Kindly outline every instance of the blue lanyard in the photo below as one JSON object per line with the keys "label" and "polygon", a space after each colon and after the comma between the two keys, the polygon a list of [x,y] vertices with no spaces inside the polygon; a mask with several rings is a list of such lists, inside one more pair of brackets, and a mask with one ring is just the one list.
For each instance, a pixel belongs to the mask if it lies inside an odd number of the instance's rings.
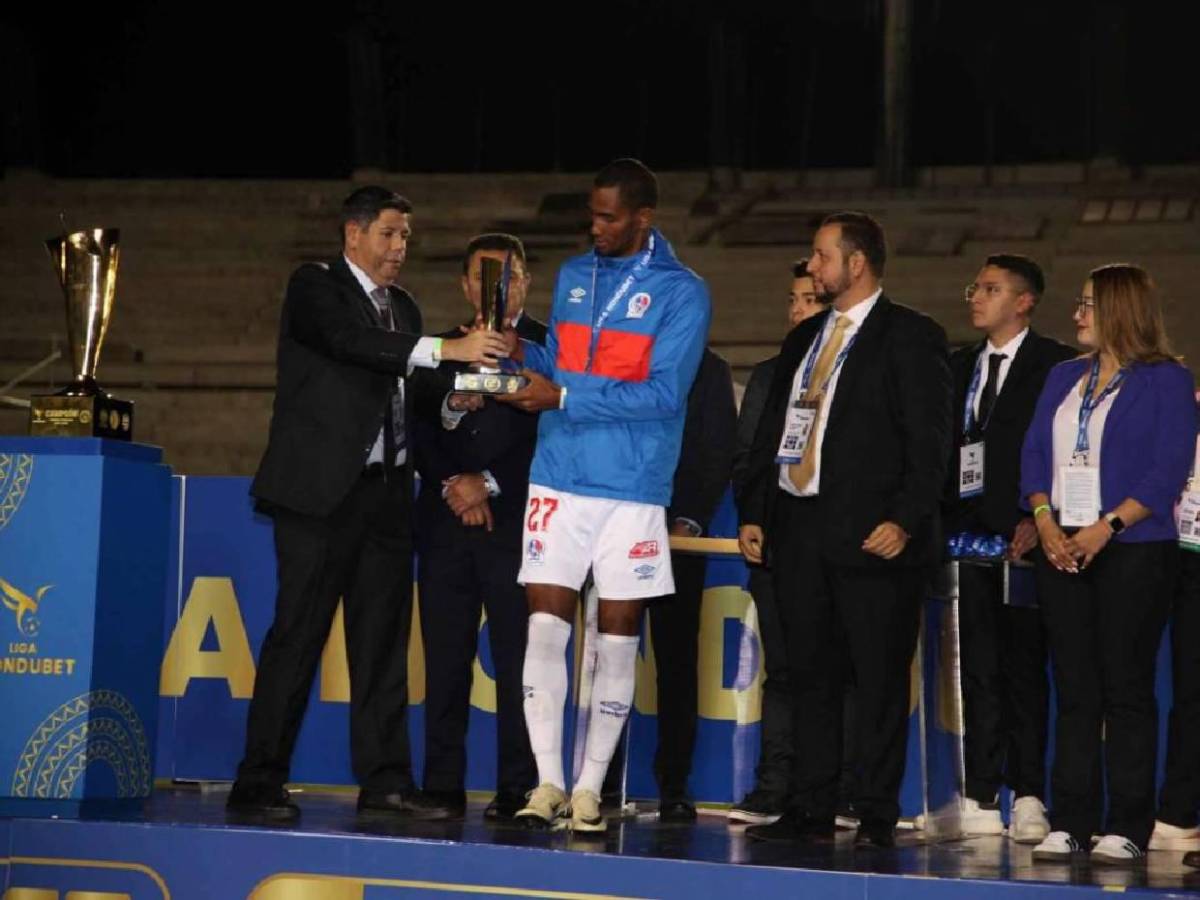
{"label": "blue lanyard", "polygon": [[1125,368],[1120,368],[1097,398],[1093,400],[1092,396],[1098,383],[1100,363],[1098,354],[1093,362],[1079,411],[1077,436],[1074,454],[1086,454],[1090,452],[1088,429],[1092,415],[1097,407],[1109,396],[1118,389],[1126,374]]}
{"label": "blue lanyard", "polygon": [[[647,248],[635,264],[631,272],[618,287],[604,307],[599,317],[592,326],[593,334],[593,340],[634,282],[648,266],[652,258],[655,247],[655,237],[652,231],[648,239]],[[590,319],[595,310],[595,290],[597,278],[598,262],[598,256],[593,250],[593,262]]]}
{"label": "blue lanyard", "polygon": [[[817,342],[810,352],[803,369],[800,387],[800,398],[802,399],[807,392],[811,377],[815,368],[815,364],[824,342],[824,327]],[[833,378],[840,368],[852,347],[858,335],[857,330],[837,356],[824,383],[821,387],[821,393],[825,392]],[[830,314],[836,316],[837,312]]]}

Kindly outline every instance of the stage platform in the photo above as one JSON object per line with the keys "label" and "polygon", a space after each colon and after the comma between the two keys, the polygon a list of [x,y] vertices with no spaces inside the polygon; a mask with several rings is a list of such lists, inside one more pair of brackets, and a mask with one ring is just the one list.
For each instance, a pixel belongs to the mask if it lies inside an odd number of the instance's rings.
{"label": "stage platform", "polygon": [[607,835],[591,838],[483,824],[481,803],[471,803],[464,823],[361,822],[355,815],[353,793],[299,793],[302,821],[286,829],[245,827],[226,821],[222,792],[159,790],[143,805],[49,806],[33,801],[8,801],[0,809],[0,879],[6,900],[191,898],[256,898],[268,900],[351,900],[417,896],[581,898],[620,897],[696,897],[943,898],[1066,898],[1118,891],[1134,896],[1180,896],[1200,893],[1200,871],[1183,868],[1180,853],[1153,853],[1148,865],[1134,870],[1031,864],[1030,851],[999,838],[979,838],[926,846],[914,832],[902,833],[896,850],[854,850],[850,832],[825,845],[779,846],[752,842],[718,815],[702,815],[696,825],[661,825],[647,816],[612,823]]}

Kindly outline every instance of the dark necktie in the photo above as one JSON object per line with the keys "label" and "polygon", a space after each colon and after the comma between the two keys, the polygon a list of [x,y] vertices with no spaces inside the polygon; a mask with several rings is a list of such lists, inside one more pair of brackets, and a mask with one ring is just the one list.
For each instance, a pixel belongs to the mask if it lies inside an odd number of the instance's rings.
{"label": "dark necktie", "polygon": [[998,386],[1001,363],[1007,358],[1006,354],[996,353],[990,353],[988,359],[988,372],[986,381],[980,398],[977,428],[981,433],[988,421],[998,393]]}
{"label": "dark necktie", "polygon": [[[400,388],[399,379],[394,379],[389,395],[389,402],[385,408],[384,437],[384,460],[388,469],[395,464],[396,455],[406,447],[405,435],[404,398]],[[384,329],[390,331],[395,330],[392,309],[387,289],[381,287],[374,290],[371,294]]]}

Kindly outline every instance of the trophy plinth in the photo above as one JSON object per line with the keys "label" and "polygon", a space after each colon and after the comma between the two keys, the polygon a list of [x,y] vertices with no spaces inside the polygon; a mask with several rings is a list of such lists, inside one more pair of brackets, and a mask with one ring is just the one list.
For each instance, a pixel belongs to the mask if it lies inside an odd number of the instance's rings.
{"label": "trophy plinth", "polygon": [[132,440],[133,402],[111,397],[97,383],[95,373],[113,307],[119,258],[119,231],[115,229],[92,229],[51,238],[45,242],[66,300],[68,341],[71,349],[74,381],[60,392],[50,395],[38,395],[31,398],[29,431],[31,435],[98,437]]}
{"label": "trophy plinth", "polygon": [[[486,256],[481,259],[481,279],[480,316],[485,328],[492,331],[500,331],[504,326],[511,269],[512,256],[511,251],[503,262]],[[515,393],[530,383],[527,377],[495,367],[491,367],[476,363],[454,376],[454,391],[460,393],[474,393],[490,395],[502,395]]]}

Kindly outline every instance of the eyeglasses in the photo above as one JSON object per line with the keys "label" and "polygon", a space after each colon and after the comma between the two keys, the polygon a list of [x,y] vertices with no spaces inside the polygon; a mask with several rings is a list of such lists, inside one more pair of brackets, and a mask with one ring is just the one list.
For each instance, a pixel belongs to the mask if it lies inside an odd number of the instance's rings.
{"label": "eyeglasses", "polygon": [[1076,315],[1084,315],[1095,308],[1095,301],[1081,296],[1076,298],[1074,302]]}
{"label": "eyeglasses", "polygon": [[964,291],[964,301],[968,303],[972,301],[976,294],[982,292],[985,299],[994,299],[1002,295],[1009,288],[1004,285],[993,283],[982,284],[972,283],[965,286]]}

